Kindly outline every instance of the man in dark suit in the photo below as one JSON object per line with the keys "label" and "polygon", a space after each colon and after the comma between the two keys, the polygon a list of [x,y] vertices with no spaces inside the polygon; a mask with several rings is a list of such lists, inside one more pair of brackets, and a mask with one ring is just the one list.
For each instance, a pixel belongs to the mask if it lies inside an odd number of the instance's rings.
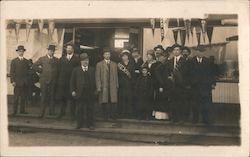
{"label": "man in dark suit", "polygon": [[133,48],[131,52],[132,52],[131,55],[132,56],[131,63],[132,63],[134,68],[133,68],[134,70],[132,80],[132,103],[135,107],[136,104],[134,103],[137,102],[137,93],[133,92],[135,91],[135,88],[137,81],[141,75],[140,73],[142,64],[143,64],[143,60],[140,55],[139,52],[140,51],[136,48]]}
{"label": "man in dark suit", "polygon": [[72,95],[76,100],[77,106],[77,124],[76,129],[80,129],[83,125],[83,124],[90,129],[94,129],[94,103],[96,86],[95,85],[95,69],[89,66],[89,59],[87,53],[80,54],[81,66],[75,68],[72,72],[70,83],[70,91]]}
{"label": "man in dark suit", "polygon": [[196,50],[197,50],[197,56],[193,57],[191,61],[191,68],[190,72],[191,78],[191,88],[193,92],[194,102],[194,104],[192,108],[193,114],[193,123],[197,123],[199,120],[199,113],[201,110],[202,118],[202,122],[206,124],[210,124],[211,122],[211,117],[212,111],[211,113],[212,107],[212,91],[215,87],[215,79],[213,70],[210,62],[208,58],[204,57],[204,53],[206,50],[204,46],[198,46]]}
{"label": "man in dark suit", "polygon": [[193,99],[191,87],[191,82],[190,84],[191,80],[190,81],[191,77],[190,74],[191,66],[190,68],[191,64],[191,59],[190,54],[191,56],[191,50],[187,47],[182,47],[182,55],[185,60],[186,64],[185,65],[186,68],[184,76],[185,80],[184,95],[183,93],[184,100],[184,104],[186,108],[184,109],[186,109],[184,115],[185,119],[187,119],[188,121],[191,112],[192,110]]}
{"label": "man in dark suit", "polygon": [[61,105],[61,110],[58,116],[58,118],[60,118],[64,116],[66,111],[67,104],[71,105],[70,106],[70,113],[72,118],[74,118],[76,109],[75,103],[73,99],[72,98],[69,87],[70,85],[70,79],[72,71],[74,68],[80,65],[80,61],[79,57],[74,54],[74,46],[70,44],[69,43],[66,47],[66,55],[61,57],[59,61],[59,72],[57,94],[57,98],[59,101]]}
{"label": "man in dark suit", "polygon": [[26,50],[23,45],[19,45],[16,50],[16,51],[18,55],[19,56],[11,61],[10,74],[11,82],[14,88],[14,101],[13,116],[17,114],[19,99],[20,97],[21,101],[20,108],[20,113],[22,114],[26,114],[25,109],[25,102],[27,90],[28,83],[28,79],[29,63],[27,59],[23,57],[24,53]]}
{"label": "man in dark suit", "polygon": [[172,47],[172,52],[174,56],[174,57],[167,62],[169,70],[171,76],[170,78],[172,81],[173,85],[170,92],[170,101],[172,113],[172,118],[173,122],[177,122],[181,123],[185,121],[186,120],[184,115],[185,115],[186,106],[184,106],[184,104],[183,100],[184,100],[183,96],[185,84],[185,76],[184,76],[186,69],[185,63],[185,59],[181,54],[181,46],[177,44],[174,44]]}
{"label": "man in dark suit", "polygon": [[40,73],[40,85],[41,91],[42,97],[41,95],[42,111],[40,117],[43,118],[46,110],[47,104],[49,104],[49,115],[55,116],[55,94],[56,84],[58,76],[59,63],[59,59],[55,57],[54,56],[55,49],[55,45],[49,45],[47,55],[44,56],[39,58],[33,65],[33,69],[38,72]]}

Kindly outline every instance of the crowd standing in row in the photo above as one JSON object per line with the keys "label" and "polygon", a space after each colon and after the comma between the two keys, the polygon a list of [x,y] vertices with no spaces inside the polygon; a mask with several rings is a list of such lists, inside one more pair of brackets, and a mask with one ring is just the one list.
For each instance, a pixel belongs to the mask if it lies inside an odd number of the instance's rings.
{"label": "crowd standing in row", "polygon": [[[211,124],[212,98],[212,90],[215,86],[215,78],[213,65],[209,59],[204,56],[205,46],[200,46],[196,47],[197,55],[191,58],[191,50],[187,47],[183,47],[177,44],[165,49],[160,45],[151,50],[147,51],[145,63],[140,56],[139,50],[135,48],[131,50],[123,50],[120,54],[121,61],[117,63],[111,60],[111,52],[109,48],[103,48],[103,60],[97,63],[96,67],[89,66],[89,57],[87,53],[83,53],[79,56],[74,53],[74,46],[69,43],[66,47],[66,54],[59,59],[54,56],[56,45],[49,45],[45,56],[41,57],[33,64],[28,60],[23,57],[25,50],[24,46],[20,45],[17,49],[18,57],[12,60],[11,64],[10,73],[11,82],[14,87],[14,104],[13,115],[17,114],[19,99],[21,99],[20,104],[20,113],[25,113],[25,101],[29,87],[30,82],[37,82],[39,77],[41,95],[41,111],[40,118],[44,117],[48,105],[49,110],[49,115],[55,116],[55,100],[60,102],[60,113],[56,116],[61,119],[66,113],[67,105],[70,109],[71,118],[76,117],[78,129],[82,127],[94,128],[94,120],[95,102],[98,97],[98,101],[101,106],[104,119],[133,118],[144,120],[151,120],[159,113],[166,113],[169,120],[175,123],[181,123],[185,122],[192,116],[192,123],[198,123],[200,113],[202,116],[202,122],[206,124]],[[37,80],[30,80],[30,71],[33,71],[31,76],[36,76]]]}

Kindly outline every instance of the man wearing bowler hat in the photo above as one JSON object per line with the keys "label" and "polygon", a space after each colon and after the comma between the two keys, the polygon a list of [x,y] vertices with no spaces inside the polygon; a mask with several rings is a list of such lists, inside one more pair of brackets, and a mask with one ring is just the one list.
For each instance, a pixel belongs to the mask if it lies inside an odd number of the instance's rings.
{"label": "man wearing bowler hat", "polygon": [[94,68],[89,66],[89,58],[87,54],[88,53],[81,53],[80,58],[81,66],[74,68],[72,72],[70,83],[70,91],[74,99],[76,99],[77,109],[77,124],[76,129],[79,129],[84,125],[90,129],[94,129],[94,104],[96,87],[95,82],[95,70]]}
{"label": "man wearing bowler hat", "polygon": [[23,57],[24,53],[26,50],[23,45],[19,45],[16,50],[16,51],[19,56],[11,61],[10,72],[10,76],[11,82],[14,88],[14,106],[12,116],[13,114],[13,116],[17,114],[19,99],[20,97],[20,113],[22,114],[26,114],[25,109],[25,102],[28,84],[28,77],[29,67],[29,63],[27,59]]}
{"label": "man wearing bowler hat", "polygon": [[49,114],[50,116],[54,116],[55,114],[55,90],[57,81],[59,65],[59,59],[55,57],[54,58],[55,49],[55,45],[49,45],[47,49],[47,53],[46,55],[39,58],[33,65],[34,70],[40,73],[40,80],[41,96],[41,101],[42,109],[40,117],[44,117],[46,110],[47,105],[49,105]]}
{"label": "man wearing bowler hat", "polygon": [[164,51],[164,48],[161,46],[163,45],[158,45],[155,47],[154,48],[156,59],[158,62],[160,57],[163,53]]}
{"label": "man wearing bowler hat", "polygon": [[211,64],[208,58],[204,57],[204,53],[207,49],[203,46],[201,45],[196,48],[197,54],[191,61],[190,73],[191,77],[190,82],[191,80],[191,89],[193,93],[194,102],[192,107],[193,119],[193,123],[197,123],[199,120],[199,112],[201,112],[202,116],[202,122],[206,124],[210,124],[211,123],[212,105],[212,91],[215,87],[215,77],[214,77]]}
{"label": "man wearing bowler hat", "polygon": [[59,61],[59,67],[60,67],[59,71],[58,84],[57,88],[57,92],[56,96],[59,101],[61,106],[61,110],[58,116],[58,118],[64,117],[66,110],[68,104],[70,108],[70,113],[72,120],[74,117],[76,108],[74,100],[73,100],[69,89],[70,83],[70,79],[72,71],[74,68],[80,65],[80,61],[79,57],[74,54],[74,45],[70,44],[66,45],[66,55],[61,57]]}
{"label": "man wearing bowler hat", "polygon": [[99,94],[99,102],[102,106],[103,113],[104,119],[116,119],[117,106],[118,98],[118,86],[119,88],[118,79],[118,68],[116,63],[110,60],[111,54],[110,49],[108,48],[104,48],[103,51],[103,55],[104,59],[98,63],[97,62],[96,71],[96,87]]}

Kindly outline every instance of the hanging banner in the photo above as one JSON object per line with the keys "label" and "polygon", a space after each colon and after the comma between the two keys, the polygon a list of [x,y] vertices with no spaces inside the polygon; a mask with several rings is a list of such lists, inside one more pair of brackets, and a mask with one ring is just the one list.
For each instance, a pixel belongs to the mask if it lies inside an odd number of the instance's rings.
{"label": "hanging banner", "polygon": [[164,37],[164,25],[163,18],[161,18],[160,21],[160,25],[161,39],[161,43],[163,41]]}
{"label": "hanging banner", "polygon": [[19,37],[19,33],[21,26],[23,20],[15,20],[15,29],[16,39],[18,43]]}
{"label": "hanging banner", "polygon": [[204,43],[205,43],[206,33],[206,27],[207,23],[206,20],[202,19],[201,22],[202,35]]}
{"label": "hanging banner", "polygon": [[192,34],[195,34],[195,27],[193,26],[191,26],[190,31],[192,40],[192,44],[193,42],[194,35]]}
{"label": "hanging banner", "polygon": [[31,19],[27,19],[25,20],[26,26],[26,41],[28,41],[29,36],[31,27],[33,22],[33,20]]}
{"label": "hanging banner", "polygon": [[177,42],[179,29],[176,29],[176,28],[172,30],[175,42],[176,45]]}
{"label": "hanging banner", "polygon": [[38,28],[40,33],[42,33],[44,24],[44,20],[43,19],[39,19],[38,22]]}
{"label": "hanging banner", "polygon": [[200,45],[200,41],[201,31],[201,27],[197,26],[199,27],[195,27],[196,34],[198,45],[199,46]]}
{"label": "hanging banner", "polygon": [[185,27],[186,31],[186,35],[188,40],[189,41],[191,29],[191,20],[189,19],[185,19],[184,22]]}
{"label": "hanging banner", "polygon": [[169,25],[169,19],[168,18],[164,18],[163,21],[164,37],[167,38],[167,34]]}
{"label": "hanging banner", "polygon": [[182,29],[180,29],[180,36],[181,42],[181,46],[185,46],[186,33],[186,29],[184,28]]}
{"label": "hanging banner", "polygon": [[180,20],[181,19],[177,18],[177,27],[180,27]]}
{"label": "hanging banner", "polygon": [[152,30],[153,35],[154,37],[155,25],[155,19],[150,19],[150,22]]}
{"label": "hanging banner", "polygon": [[54,20],[48,20],[48,32],[50,41],[52,41],[52,37],[54,32],[55,27],[55,23]]}
{"label": "hanging banner", "polygon": [[65,29],[61,29],[57,28],[57,35],[58,43],[60,43],[62,37],[63,31]]}
{"label": "hanging banner", "polygon": [[213,27],[211,26],[207,26],[206,30],[207,28],[207,34],[209,42],[210,47],[211,45],[212,38],[213,32]]}

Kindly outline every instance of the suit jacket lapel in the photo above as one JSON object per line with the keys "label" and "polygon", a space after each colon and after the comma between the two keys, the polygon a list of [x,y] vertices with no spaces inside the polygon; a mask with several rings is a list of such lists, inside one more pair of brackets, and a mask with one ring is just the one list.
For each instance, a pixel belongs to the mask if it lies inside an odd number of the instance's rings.
{"label": "suit jacket lapel", "polygon": [[173,70],[174,70],[174,59],[173,57],[170,61],[170,69]]}

